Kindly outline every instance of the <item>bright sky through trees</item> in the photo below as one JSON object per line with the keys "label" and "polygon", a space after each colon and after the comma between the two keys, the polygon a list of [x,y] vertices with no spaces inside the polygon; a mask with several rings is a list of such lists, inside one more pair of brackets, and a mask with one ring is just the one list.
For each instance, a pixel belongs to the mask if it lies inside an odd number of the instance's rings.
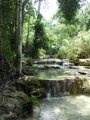
{"label": "bright sky through trees", "polygon": [[[57,0],[43,0],[43,3],[42,1],[40,12],[46,20],[50,20],[51,18],[56,12],[58,8],[57,5]],[[36,4],[35,2],[34,6],[36,9],[37,11],[38,9],[38,3]]]}
{"label": "bright sky through trees", "polygon": [[57,5],[57,0],[48,0],[42,4],[41,14],[43,15],[46,20],[50,20],[50,19],[56,12],[58,8]]}
{"label": "bright sky through trees", "polygon": [[[52,17],[56,12],[58,8],[57,1],[58,0],[43,0],[42,4],[41,5],[41,10],[40,11],[43,16],[46,20],[50,20]],[[83,5],[85,5],[83,8],[84,9],[87,4],[88,5],[90,2],[90,0],[83,0]],[[38,5],[37,3],[35,6],[36,10],[38,6]]]}

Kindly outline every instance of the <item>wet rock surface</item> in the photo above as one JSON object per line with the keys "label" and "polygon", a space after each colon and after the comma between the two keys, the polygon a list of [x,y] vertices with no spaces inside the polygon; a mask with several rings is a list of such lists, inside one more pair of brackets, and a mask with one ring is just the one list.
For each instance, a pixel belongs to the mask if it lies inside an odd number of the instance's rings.
{"label": "wet rock surface", "polygon": [[29,111],[31,113],[32,113],[32,108],[32,104],[29,104],[30,106],[28,107],[31,107],[29,110],[30,111],[27,110],[29,109],[23,109],[25,108],[24,106],[28,103],[29,103],[29,98],[28,94],[27,94],[23,91],[22,90],[18,90],[16,86],[15,86],[16,84],[16,82],[13,86],[11,85],[12,86],[7,86],[0,94],[0,120],[22,120],[22,118],[25,118],[28,114]]}
{"label": "wet rock surface", "polygon": [[41,112],[37,111],[37,114],[35,113],[32,118],[28,119],[29,120],[90,120],[90,96],[80,95],[75,95],[77,96],[72,96],[56,97],[50,97],[46,99],[45,99],[41,102],[40,111]]}
{"label": "wet rock surface", "polygon": [[77,94],[84,94],[85,92],[85,88],[86,90],[85,85],[87,82],[87,80],[86,79],[71,77],[73,78],[67,77],[69,78],[66,78],[58,80],[39,80],[39,81],[41,85],[45,90],[46,91],[46,95],[48,95],[48,94],[53,97],[57,97],[70,95]]}
{"label": "wet rock surface", "polygon": [[[13,85],[14,86],[7,86],[0,94],[0,120],[25,120],[28,115],[28,114],[32,113],[32,108],[33,108],[32,104],[29,103],[30,102],[29,100],[30,94],[37,96],[39,99],[47,97],[57,97],[80,94],[89,94],[90,96],[90,69],[89,69],[84,66],[75,66],[72,64],[67,63],[63,64],[63,62],[55,59],[56,60],[45,61],[40,61],[40,63],[36,62],[35,65],[38,64],[40,67],[40,64],[43,64],[44,69],[45,69],[49,68],[50,70],[53,69],[56,71],[57,69],[61,71],[62,70],[64,74],[65,75],[59,75],[59,77],[52,77],[48,78],[46,77],[42,78],[32,77],[35,76],[38,72],[36,68],[36,71],[32,70],[28,71],[28,75],[24,75],[22,78],[22,79],[16,81]],[[28,108],[25,108],[25,104],[26,106]],[[25,72],[27,73],[26,70]],[[27,104],[28,102],[29,104]],[[30,72],[32,73],[29,73]]]}
{"label": "wet rock surface", "polygon": [[[44,72],[45,68],[48,74],[51,69],[51,71],[53,70],[57,71],[57,69],[55,67],[53,69],[52,65],[55,66],[56,64],[59,65],[58,70],[59,71],[63,71],[63,74],[62,74],[55,76],[52,77],[52,75],[51,76],[47,76],[49,75],[45,73],[43,76],[41,73],[41,77],[36,76],[34,80],[37,79],[41,82],[41,86],[43,86],[45,90],[46,92],[47,90],[47,94],[49,93],[50,95],[55,97],[58,96],[73,94],[82,94],[89,93],[89,89],[90,85],[89,83],[90,79],[90,69],[89,69],[84,66],[75,66],[72,64],[68,62],[70,61],[66,60],[67,61],[63,60],[62,59],[62,63],[63,64],[58,64],[57,60],[54,59],[46,60],[47,59],[40,61],[41,62],[37,61],[36,62],[35,64],[38,66],[40,66],[40,65],[44,67],[44,71],[43,69]],[[49,69],[48,71],[45,67],[47,65]],[[42,85],[45,84],[45,86]],[[54,73],[52,72],[53,75]],[[86,86],[84,85],[87,84]],[[52,62],[53,64],[51,64]],[[46,86],[48,87],[45,87]]]}

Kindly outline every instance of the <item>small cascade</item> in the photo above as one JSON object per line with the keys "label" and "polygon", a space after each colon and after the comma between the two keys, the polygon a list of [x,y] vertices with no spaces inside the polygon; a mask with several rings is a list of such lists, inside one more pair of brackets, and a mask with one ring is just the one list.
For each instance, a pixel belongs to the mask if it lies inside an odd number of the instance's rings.
{"label": "small cascade", "polygon": [[47,94],[47,98],[48,100],[52,97],[51,96],[50,90]]}
{"label": "small cascade", "polygon": [[[45,89],[45,96],[47,96],[47,98],[53,97],[57,97],[69,95],[74,94],[80,94],[84,93],[84,87],[86,87],[82,84],[84,84],[84,79],[79,78],[79,73],[82,73],[81,69],[80,72],[76,72],[78,71],[72,67],[70,67],[74,65],[68,61],[70,60],[66,59],[61,60],[59,59],[55,59],[51,58],[53,59],[42,59],[44,60],[35,61],[34,65],[38,66],[39,67],[40,67],[38,74],[38,75],[35,76],[35,79],[39,80],[41,83],[41,87]],[[85,74],[84,72],[83,74]],[[44,69],[41,69],[42,68]]]}
{"label": "small cascade", "polygon": [[67,95],[68,92],[69,94],[68,89],[68,85],[67,81],[50,81],[49,85],[50,83],[49,87],[50,86],[49,90],[50,88],[50,95],[53,97],[55,97]]}
{"label": "small cascade", "polygon": [[76,78],[72,78],[74,79],[70,79],[58,80],[39,80],[39,81],[41,85],[45,89],[47,98],[49,99],[51,97],[57,97],[66,96],[74,94],[80,94],[84,93],[84,81],[82,79]]}
{"label": "small cascade", "polygon": [[51,58],[53,59],[45,59],[34,61],[34,62],[33,66],[38,67],[40,69],[53,69],[51,68],[56,69],[61,69],[61,67],[63,63],[63,61],[59,59]]}
{"label": "small cascade", "polygon": [[[82,96],[79,94],[85,94],[85,90],[87,94],[88,92],[87,86],[88,84],[88,80],[81,78],[81,75],[75,73],[77,72],[76,68],[78,68],[74,66],[67,60],[59,61],[55,59],[46,60],[36,61],[35,65],[39,66],[40,67],[40,72],[33,80],[37,80],[35,81],[38,82],[39,88],[41,87],[43,91],[43,92],[41,91],[43,99],[44,98],[45,98],[41,104],[40,112],[37,117],[37,113],[35,119],[31,119],[34,120],[66,120],[67,117],[70,120],[82,119],[83,120],[90,120],[87,118],[90,118],[90,112],[88,106],[90,103],[90,97],[86,96]],[[81,69],[80,69],[79,73],[82,73],[86,75]],[[83,111],[83,103],[87,104],[86,105]],[[41,68],[45,68],[43,69],[41,69]],[[58,68],[60,69],[55,69]],[[90,91],[90,86],[89,89]],[[73,95],[75,96],[70,96]],[[84,117],[83,115],[84,113]],[[59,66],[56,66],[57,65]],[[74,67],[71,67],[72,66]]]}

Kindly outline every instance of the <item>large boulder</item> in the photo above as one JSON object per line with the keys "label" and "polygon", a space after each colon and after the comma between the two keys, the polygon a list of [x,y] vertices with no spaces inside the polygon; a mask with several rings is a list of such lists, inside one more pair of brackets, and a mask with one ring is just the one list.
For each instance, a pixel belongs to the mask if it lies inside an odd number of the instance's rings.
{"label": "large boulder", "polygon": [[[11,120],[23,117],[25,116],[24,112],[25,113],[24,109],[23,109],[26,103],[29,103],[29,98],[27,94],[22,91],[14,91],[6,90],[2,93],[4,94],[0,96],[0,104],[1,102],[0,110],[0,114],[2,117],[3,118],[6,120]],[[32,109],[32,106],[30,103],[31,107]]]}

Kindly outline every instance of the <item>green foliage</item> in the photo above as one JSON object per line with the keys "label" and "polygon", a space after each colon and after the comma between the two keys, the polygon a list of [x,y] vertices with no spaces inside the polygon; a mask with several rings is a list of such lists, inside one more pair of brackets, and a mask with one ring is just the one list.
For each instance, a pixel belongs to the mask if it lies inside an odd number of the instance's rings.
{"label": "green foliage", "polygon": [[34,35],[35,39],[34,37],[34,43],[33,43],[35,47],[40,48],[46,48],[47,46],[47,40],[44,30],[43,23],[42,25],[41,20],[37,20],[36,22],[35,29],[35,37]]}
{"label": "green foliage", "polygon": [[67,58],[74,61],[75,60],[77,60],[77,58],[89,58],[90,56],[90,38],[89,40],[90,36],[89,37],[90,32],[89,34],[90,31],[84,32],[86,31],[80,31],[77,36],[72,37],[74,38],[71,37],[70,39],[66,39],[65,42],[64,44],[63,42],[63,44],[60,48],[58,52],[58,57],[61,58]]}
{"label": "green foliage", "polygon": [[3,45],[3,55],[5,59],[10,66],[12,66],[11,68],[15,67],[14,66],[15,56],[16,58],[15,49],[16,46],[15,41],[15,32],[16,18],[16,1],[14,0],[15,1],[10,0],[6,1],[8,0],[4,0],[3,2],[2,0],[2,8],[3,12],[2,16],[1,20],[2,18],[2,31]]}
{"label": "green foliage", "polygon": [[30,102],[34,105],[38,105],[39,107],[39,98],[38,100],[36,96],[31,96],[29,100],[30,100]]}
{"label": "green foliage", "polygon": [[67,54],[66,47],[65,46],[61,46],[57,54],[58,54],[58,58],[63,59],[64,57],[65,59]]}
{"label": "green foliage", "polygon": [[35,30],[33,44],[33,56],[31,57],[38,58],[39,53],[39,49],[44,48],[42,49],[47,49],[48,47],[48,38],[45,32],[43,24],[41,20],[41,18],[39,19],[37,19],[35,26]]}
{"label": "green foliage", "polygon": [[77,40],[78,45],[77,43],[77,45],[79,53],[78,57],[79,55],[79,58],[89,58],[90,56],[90,30],[88,31],[83,31],[79,32],[78,36],[77,37],[78,42]]}
{"label": "green foliage", "polygon": [[[26,43],[26,49],[25,53],[29,53],[27,55],[31,56],[34,58],[44,58],[46,55],[47,54],[53,57],[66,58],[78,61],[78,58],[84,58],[89,57],[90,51],[89,53],[89,49],[90,47],[86,45],[89,44],[87,36],[84,41],[80,38],[79,37],[81,30],[83,33],[83,35],[88,36],[89,24],[89,6],[83,13],[80,11],[78,12],[79,7],[80,9],[80,0],[58,0],[59,10],[61,10],[62,11],[58,11],[56,16],[54,16],[53,20],[49,22],[43,20],[41,15],[38,15],[37,19],[37,21],[35,17],[33,17],[34,13],[32,11],[31,14],[32,18],[30,17],[29,16],[30,12],[27,12],[26,19],[24,25],[25,25],[24,36],[24,43]],[[30,22],[29,25],[29,35],[28,40],[27,42],[28,21]],[[67,24],[68,21],[71,24]],[[87,30],[86,34],[85,31],[85,30]],[[67,21],[66,23],[65,18]],[[76,14],[76,18],[75,16]],[[85,49],[84,47],[85,45]]]}
{"label": "green foliage", "polygon": [[[54,57],[65,58],[76,60],[78,58],[83,58],[90,57],[90,44],[89,40],[90,36],[89,37],[90,31],[89,32],[90,26],[90,11],[89,7],[86,8],[82,14],[81,11],[78,13],[75,19],[73,19],[76,14],[77,13],[80,6],[80,0],[58,0],[59,10],[60,10],[56,16],[59,16],[59,18],[57,17],[52,20],[53,21],[47,22],[43,19],[41,15],[38,15],[38,17],[36,17],[36,12],[33,8],[31,2],[26,4],[24,11],[25,15],[23,23],[23,52],[24,52],[26,56],[31,56],[34,58],[43,58],[48,54]],[[3,10],[6,9],[6,11],[4,11],[3,18],[3,34],[4,42],[3,52],[5,57],[9,63],[14,63],[16,56],[15,34],[16,14],[16,1],[14,0],[13,2],[12,0],[6,1],[6,0],[2,3],[6,6],[3,6]],[[70,25],[65,22],[65,18],[69,23],[70,21]]]}
{"label": "green foliage", "polygon": [[[39,106],[39,101],[36,96],[30,96],[32,97],[28,97],[28,101],[23,104],[23,111],[26,112],[27,110],[28,114],[32,114],[33,112],[33,106],[36,105],[34,106]],[[25,112],[25,114],[26,114],[26,113]]]}
{"label": "green foliage", "polygon": [[48,39],[45,33],[43,22],[42,17],[40,14],[38,16],[36,21],[36,19],[35,12],[31,6],[30,5],[28,6],[27,4],[26,9],[26,11],[24,23],[23,34],[23,48],[24,48],[23,50],[26,56],[30,56],[34,58],[38,58],[41,53],[40,51],[42,51],[42,49],[47,49],[48,46],[47,41],[48,43]]}
{"label": "green foliage", "polygon": [[0,116],[0,120],[7,120],[5,118]]}
{"label": "green foliage", "polygon": [[79,5],[80,0],[58,0],[59,4],[59,8],[62,12],[64,17],[67,21],[71,22],[71,21],[74,17],[75,16],[78,9],[79,7],[80,9],[80,3]]}
{"label": "green foliage", "polygon": [[37,50],[39,51],[39,58],[41,59],[45,58],[46,54],[46,51],[45,50],[41,48],[42,49]]}
{"label": "green foliage", "polygon": [[[63,19],[62,17],[59,21],[57,17],[55,18],[57,19],[52,20],[51,25],[49,22],[45,28],[47,36],[48,36],[49,40],[48,45],[49,43],[49,51],[46,53],[52,55],[54,58],[54,56],[62,59],[65,58],[67,58],[77,63],[79,58],[89,58],[90,56],[90,38],[89,34],[90,30],[88,30],[89,29],[89,24],[87,24],[89,20],[89,7],[87,11],[86,9],[83,13],[81,12],[79,12],[76,17],[75,20],[72,21],[72,24],[67,24]],[[88,27],[88,28],[87,30],[87,25]]]}
{"label": "green foliage", "polygon": [[23,35],[22,39],[23,47],[23,52],[25,55],[25,57],[32,56],[33,46],[34,32],[34,28],[36,20],[36,16],[35,13],[36,15],[35,11],[32,6],[32,5],[31,1],[30,3],[27,3],[24,9],[25,15],[24,14],[23,28]]}
{"label": "green foliage", "polygon": [[90,8],[89,10],[90,6],[90,3],[86,8],[83,14],[84,15],[79,16],[82,17],[79,19],[82,19],[83,26],[85,27],[85,30],[89,30],[90,28]]}
{"label": "green foliage", "polygon": [[[39,106],[39,99],[35,96],[31,95],[33,96],[28,97],[27,102],[24,103],[24,105],[25,105],[29,104],[28,105],[30,104],[37,105]],[[25,107],[26,106],[24,106],[24,107]]]}

